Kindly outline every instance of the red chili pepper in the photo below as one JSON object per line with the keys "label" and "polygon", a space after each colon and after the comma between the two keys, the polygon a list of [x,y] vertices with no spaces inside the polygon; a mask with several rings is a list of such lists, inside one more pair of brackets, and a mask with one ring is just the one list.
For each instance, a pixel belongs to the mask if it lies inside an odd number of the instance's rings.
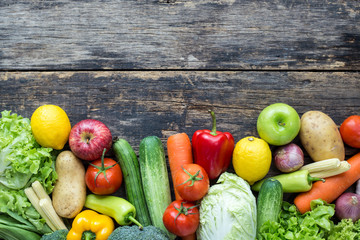
{"label": "red chili pepper", "polygon": [[234,139],[230,132],[221,132],[216,130],[216,120],[215,115],[213,111],[209,110],[210,114],[211,114],[213,123],[211,131],[206,129],[204,130],[198,130],[193,134],[192,139],[192,145],[194,158],[194,162],[202,166],[206,171],[210,179],[214,179],[218,177],[221,173],[225,172],[229,166],[231,162],[232,155],[234,148]]}

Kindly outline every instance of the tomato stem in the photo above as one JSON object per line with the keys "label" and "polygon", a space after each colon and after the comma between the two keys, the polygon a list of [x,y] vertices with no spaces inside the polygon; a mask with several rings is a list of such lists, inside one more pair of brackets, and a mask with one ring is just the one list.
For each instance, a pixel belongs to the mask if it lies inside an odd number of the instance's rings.
{"label": "tomato stem", "polygon": [[187,216],[188,215],[193,215],[198,213],[189,213],[188,210],[198,207],[200,205],[195,205],[187,208],[183,206],[183,202],[181,202],[180,208],[178,208],[174,206],[174,207],[178,212],[178,213],[175,218],[174,221],[176,225],[176,221],[179,216],[179,215],[183,214]]}
{"label": "tomato stem", "polygon": [[200,170],[199,170],[193,175],[186,170],[186,169],[181,166],[181,167],[183,170],[189,177],[186,181],[178,185],[179,186],[185,184],[190,181],[191,181],[191,184],[187,186],[189,187],[193,186],[196,181],[199,181],[205,178],[204,177],[202,174],[201,177],[198,177],[200,173]]}
{"label": "tomato stem", "polygon": [[105,166],[104,161],[104,157],[106,152],[106,148],[104,148],[101,159],[101,166],[93,165],[95,164],[89,163],[89,164],[97,169],[98,169],[98,171],[94,178],[95,186],[97,186],[96,181],[98,177],[102,172],[103,174],[105,179],[109,184],[109,182],[106,176],[106,171],[111,168],[115,166],[117,163],[114,164],[110,166],[106,167]]}

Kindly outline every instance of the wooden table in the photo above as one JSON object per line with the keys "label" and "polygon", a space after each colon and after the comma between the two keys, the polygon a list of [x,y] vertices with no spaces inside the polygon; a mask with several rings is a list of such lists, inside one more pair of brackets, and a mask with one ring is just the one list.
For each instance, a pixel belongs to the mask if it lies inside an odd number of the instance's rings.
{"label": "wooden table", "polygon": [[[339,125],[348,116],[360,113],[360,2],[335,0],[329,1],[310,0],[306,1],[224,0],[202,0],[100,1],[96,0],[82,1],[69,0],[51,1],[23,1],[1,0],[0,5],[0,110],[9,110],[30,118],[33,111],[42,104],[56,104],[66,110],[73,125],[82,119],[89,118],[99,119],[108,125],[114,136],[127,139],[137,152],[140,139],[150,135],[157,135],[165,143],[168,136],[178,132],[185,132],[190,136],[198,129],[211,128],[211,120],[207,110],[212,108],[217,115],[218,130],[232,132],[236,142],[249,135],[258,136],[256,129],[256,119],[262,109],[275,102],[284,102],[294,107],[300,115],[309,110],[320,110],[327,114]],[[347,157],[358,151],[347,146]],[[268,176],[279,173],[273,166]],[[123,196],[124,188],[118,194]]]}

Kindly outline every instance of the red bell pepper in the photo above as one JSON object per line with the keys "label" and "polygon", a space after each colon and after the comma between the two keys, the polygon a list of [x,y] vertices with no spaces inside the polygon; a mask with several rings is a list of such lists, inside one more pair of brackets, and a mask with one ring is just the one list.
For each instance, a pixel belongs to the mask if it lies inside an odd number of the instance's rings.
{"label": "red bell pepper", "polygon": [[210,179],[216,179],[221,173],[225,172],[231,163],[232,155],[234,148],[234,139],[231,133],[227,132],[221,132],[216,130],[216,120],[215,115],[213,111],[209,110],[210,114],[211,114],[213,123],[211,131],[206,129],[204,130],[198,130],[193,134],[192,139],[192,144],[194,160],[195,163],[201,165],[206,171]]}

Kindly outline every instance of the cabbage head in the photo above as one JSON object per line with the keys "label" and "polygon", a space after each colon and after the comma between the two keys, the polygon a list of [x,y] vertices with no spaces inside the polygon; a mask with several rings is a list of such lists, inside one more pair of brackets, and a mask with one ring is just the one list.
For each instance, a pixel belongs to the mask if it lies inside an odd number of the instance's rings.
{"label": "cabbage head", "polygon": [[216,184],[210,187],[208,194],[202,199],[200,207],[200,224],[197,233],[198,240],[251,240],[256,238],[256,200],[247,182],[233,173],[224,172],[219,178]]}

